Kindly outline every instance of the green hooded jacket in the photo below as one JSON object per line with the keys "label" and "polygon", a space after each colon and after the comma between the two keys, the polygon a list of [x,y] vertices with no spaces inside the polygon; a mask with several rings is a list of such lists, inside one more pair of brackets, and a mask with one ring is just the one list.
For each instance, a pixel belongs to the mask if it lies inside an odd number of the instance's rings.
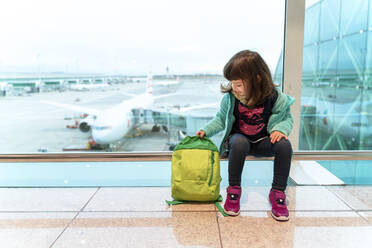
{"label": "green hooded jacket", "polygon": [[[224,95],[222,99],[220,104],[220,108],[215,117],[199,130],[203,130],[205,132],[207,137],[211,137],[216,134],[222,131],[224,132],[222,141],[219,150],[219,154],[223,156],[226,151],[224,145],[227,138],[230,134],[235,118],[233,112],[236,100],[235,96],[230,92]],[[288,137],[292,129],[293,125],[293,118],[290,112],[290,106],[294,103],[295,99],[294,98],[283,93],[277,89],[278,93],[278,97],[276,101],[272,110],[272,114],[269,119],[267,127],[267,130],[269,134],[275,131],[279,131]]]}

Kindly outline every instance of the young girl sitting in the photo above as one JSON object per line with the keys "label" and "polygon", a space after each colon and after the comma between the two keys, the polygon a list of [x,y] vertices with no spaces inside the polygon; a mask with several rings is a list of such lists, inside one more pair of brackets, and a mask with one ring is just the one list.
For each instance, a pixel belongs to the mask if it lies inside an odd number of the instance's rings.
{"label": "young girl sitting", "polygon": [[291,131],[293,124],[293,119],[290,112],[290,107],[295,100],[291,97],[284,94],[274,86],[269,68],[260,55],[256,52],[245,50],[234,55],[223,68],[224,76],[230,83],[226,86],[221,86],[221,90],[225,94],[220,104],[220,108],[215,117],[196,133],[201,139],[205,136],[210,137],[224,130],[223,140],[219,151],[222,156],[228,156],[228,163],[229,185],[227,189],[227,195],[224,207],[225,212],[230,215],[239,215],[240,211],[241,183],[241,177],[246,155],[263,156],[274,156],[274,175],[272,187],[269,193],[269,200],[272,206],[271,215],[277,220],[289,220],[289,214],[286,204],[286,198],[285,191],[289,174],[292,154],[292,147],[287,137]]}

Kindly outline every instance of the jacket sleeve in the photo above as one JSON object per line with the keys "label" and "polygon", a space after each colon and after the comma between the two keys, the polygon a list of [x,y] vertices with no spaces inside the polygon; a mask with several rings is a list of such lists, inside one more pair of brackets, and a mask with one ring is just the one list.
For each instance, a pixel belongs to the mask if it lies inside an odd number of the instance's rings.
{"label": "jacket sleeve", "polygon": [[201,130],[205,131],[206,135],[206,136],[211,137],[216,134],[225,129],[225,125],[227,113],[228,106],[229,96],[228,94],[225,94],[221,101],[220,106],[220,108],[215,117],[207,123],[204,127],[199,130]]}
{"label": "jacket sleeve", "polygon": [[290,107],[293,103],[295,100],[291,97],[282,93],[278,90],[278,98],[276,102],[273,107],[272,114],[269,119],[268,127],[268,131],[270,135],[273,131],[279,131],[285,135],[288,136],[292,130],[293,126],[293,118],[290,112]]}

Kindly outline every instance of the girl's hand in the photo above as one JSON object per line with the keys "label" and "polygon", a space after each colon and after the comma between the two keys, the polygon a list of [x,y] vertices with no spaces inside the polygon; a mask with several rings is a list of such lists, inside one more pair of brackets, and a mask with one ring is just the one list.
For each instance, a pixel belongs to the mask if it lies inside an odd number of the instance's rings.
{"label": "girl's hand", "polygon": [[198,137],[203,138],[205,136],[205,132],[203,130],[199,130],[196,134],[196,136],[200,136]]}
{"label": "girl's hand", "polygon": [[273,131],[270,135],[270,139],[272,144],[273,143],[280,141],[282,138],[286,138],[284,139],[288,140],[287,136],[282,133],[278,131]]}

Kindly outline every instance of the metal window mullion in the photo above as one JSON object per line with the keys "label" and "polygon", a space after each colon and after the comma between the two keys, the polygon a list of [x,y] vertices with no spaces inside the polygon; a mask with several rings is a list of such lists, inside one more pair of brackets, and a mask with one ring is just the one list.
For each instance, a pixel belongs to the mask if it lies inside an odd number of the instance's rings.
{"label": "metal window mullion", "polygon": [[294,119],[294,124],[290,139],[294,150],[298,150],[299,144],[300,108],[302,81],[302,71],[304,39],[304,27],[305,5],[305,0],[287,0],[286,3],[285,31],[283,65],[283,92],[296,98],[296,101],[292,107],[291,112]]}
{"label": "metal window mullion", "polygon": [[[171,162],[172,152],[153,152],[151,153],[88,153],[66,154],[62,153],[58,154],[14,154],[0,155],[0,163],[28,163],[30,164],[36,162],[51,163],[64,162],[76,162],[77,166],[81,162],[125,162],[148,161],[154,162],[155,161],[166,161]],[[295,151],[293,154],[293,160],[372,160],[372,151],[354,151]],[[247,156],[246,160],[272,160],[274,157],[260,158],[252,156]],[[118,165],[122,165],[122,163],[115,163]]]}

